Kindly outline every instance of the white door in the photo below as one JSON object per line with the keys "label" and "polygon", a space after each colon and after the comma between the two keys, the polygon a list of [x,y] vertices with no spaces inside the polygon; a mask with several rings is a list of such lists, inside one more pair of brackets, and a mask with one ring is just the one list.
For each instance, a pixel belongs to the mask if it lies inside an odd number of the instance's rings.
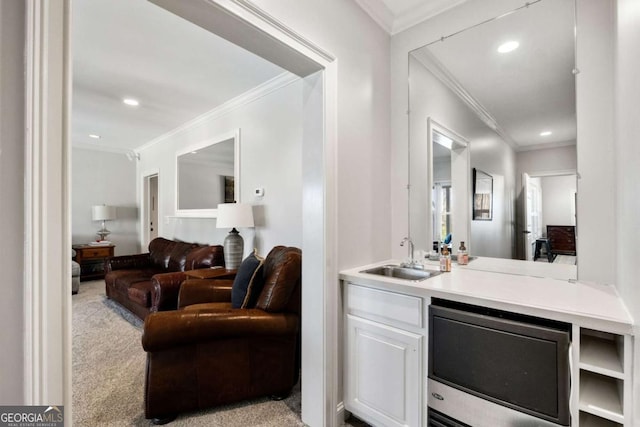
{"label": "white door", "polygon": [[143,179],[143,191],[144,195],[143,202],[143,233],[142,247],[143,251],[147,248],[151,240],[159,236],[158,235],[158,174],[146,176]]}
{"label": "white door", "polygon": [[542,236],[542,216],[541,187],[539,178],[531,178],[527,173],[523,173],[523,191],[525,195],[524,202],[525,222],[523,231],[524,235],[525,255],[525,260],[533,260],[533,246],[536,240]]}
{"label": "white door", "polygon": [[422,339],[420,335],[354,316],[347,315],[347,329],[348,333],[346,367],[346,408],[358,416],[378,426],[420,426],[422,402],[420,402],[421,388],[420,379],[422,352]]}
{"label": "white door", "polygon": [[158,208],[157,204],[158,200],[158,175],[150,176],[149,182],[150,186],[149,197],[149,221],[148,225],[149,229],[149,239],[150,241],[158,237]]}

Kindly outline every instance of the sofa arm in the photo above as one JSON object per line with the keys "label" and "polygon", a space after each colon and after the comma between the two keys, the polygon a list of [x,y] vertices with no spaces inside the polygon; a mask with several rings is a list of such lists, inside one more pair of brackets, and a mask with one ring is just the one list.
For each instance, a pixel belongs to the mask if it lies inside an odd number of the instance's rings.
{"label": "sofa arm", "polygon": [[179,292],[177,305],[179,309],[194,304],[216,302],[231,302],[231,291],[234,280],[226,279],[191,279],[184,282],[180,288]]}
{"label": "sofa arm", "polygon": [[186,311],[182,310],[152,313],[146,317],[142,339],[142,345],[145,351],[150,352],[159,351],[202,342],[241,337],[294,336],[298,333],[300,319],[295,313],[268,313],[259,309],[231,309],[220,311],[203,309],[203,310]]}
{"label": "sofa arm", "polygon": [[151,297],[152,303],[150,310],[152,312],[171,310],[177,309],[178,305],[178,296],[180,288],[186,277],[185,272],[172,272],[168,273],[162,273],[153,275],[151,279],[153,288]]}
{"label": "sofa arm", "polygon": [[105,274],[115,270],[128,269],[138,269],[150,267],[151,265],[150,253],[145,253],[143,254],[129,255],[110,257],[105,260]]}

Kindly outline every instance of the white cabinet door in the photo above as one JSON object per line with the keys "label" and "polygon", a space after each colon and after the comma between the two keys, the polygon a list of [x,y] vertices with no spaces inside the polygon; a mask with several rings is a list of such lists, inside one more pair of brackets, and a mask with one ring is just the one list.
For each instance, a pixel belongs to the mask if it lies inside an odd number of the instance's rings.
{"label": "white cabinet door", "polygon": [[345,402],[346,409],[352,412],[357,416],[377,426],[421,426],[422,403],[420,381],[422,374],[421,362],[422,358],[422,339],[420,335],[354,316],[347,315],[347,348],[345,384],[346,397]]}

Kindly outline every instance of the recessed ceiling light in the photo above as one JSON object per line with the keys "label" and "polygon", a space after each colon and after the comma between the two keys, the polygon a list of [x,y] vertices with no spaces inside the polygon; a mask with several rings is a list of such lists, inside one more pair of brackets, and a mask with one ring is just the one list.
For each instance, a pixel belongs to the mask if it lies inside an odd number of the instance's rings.
{"label": "recessed ceiling light", "polygon": [[100,135],[94,134],[89,134],[88,136],[93,139],[100,139],[101,137]]}
{"label": "recessed ceiling light", "polygon": [[550,131],[544,131],[540,133],[540,136],[548,136],[552,134],[552,132]]}
{"label": "recessed ceiling light", "polygon": [[197,154],[197,151],[192,151],[191,154]]}
{"label": "recessed ceiling light", "polygon": [[123,103],[130,106],[137,106],[139,105],[139,101],[135,99],[131,98],[125,98],[124,100],[123,98]]}
{"label": "recessed ceiling light", "polygon": [[519,46],[519,42],[515,41],[509,41],[504,43],[498,47],[497,51],[501,53],[507,53],[512,51],[518,48]]}

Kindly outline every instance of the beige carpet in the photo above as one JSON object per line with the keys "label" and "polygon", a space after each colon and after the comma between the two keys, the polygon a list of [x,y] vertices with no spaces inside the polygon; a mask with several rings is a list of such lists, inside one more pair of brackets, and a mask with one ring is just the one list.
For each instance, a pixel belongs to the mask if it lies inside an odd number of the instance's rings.
{"label": "beige carpet", "polygon": [[[104,281],[81,282],[79,294],[72,296],[73,306],[73,425],[81,427],[114,426],[143,426],[152,424],[144,418],[143,397],[145,354],[141,346],[142,321],[104,296]],[[200,412],[180,415],[170,426],[278,427],[304,426],[300,418],[300,391],[298,387],[290,397],[282,401],[275,401],[265,398]]]}

